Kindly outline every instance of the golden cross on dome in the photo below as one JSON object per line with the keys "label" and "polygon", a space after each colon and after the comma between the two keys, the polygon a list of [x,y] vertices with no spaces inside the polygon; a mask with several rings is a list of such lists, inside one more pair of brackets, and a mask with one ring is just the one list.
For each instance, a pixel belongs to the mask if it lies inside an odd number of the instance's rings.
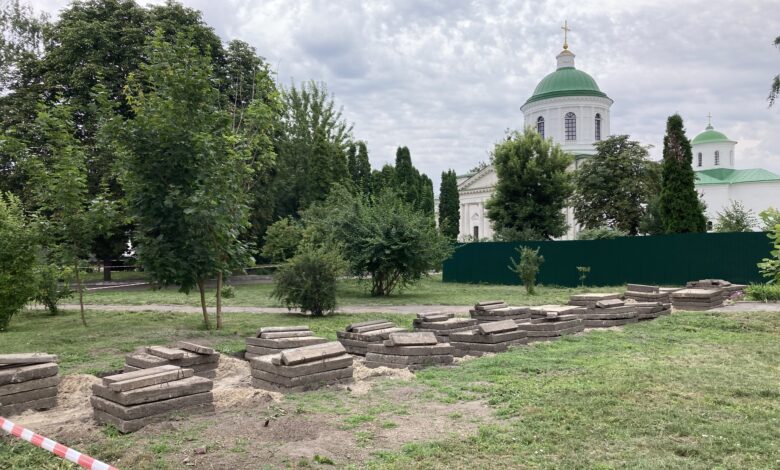
{"label": "golden cross on dome", "polygon": [[564,31],[564,40],[563,49],[568,49],[567,37],[567,33],[572,30],[568,27],[567,20],[565,20],[564,25],[564,26],[560,28]]}

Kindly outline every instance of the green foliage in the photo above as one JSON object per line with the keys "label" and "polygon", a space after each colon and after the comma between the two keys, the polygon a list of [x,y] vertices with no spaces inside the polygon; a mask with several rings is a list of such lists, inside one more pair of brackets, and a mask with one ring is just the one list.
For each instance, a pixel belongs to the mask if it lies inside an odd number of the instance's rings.
{"label": "green foliage", "polygon": [[371,192],[371,170],[366,143],[362,141],[359,141],[351,144],[348,150],[348,169],[351,180],[354,187],[358,192],[364,195],[369,195]]}
{"label": "green foliage", "polygon": [[528,295],[534,295],[537,276],[541,266],[544,262],[544,257],[538,253],[540,248],[533,249],[526,246],[520,246],[515,249],[519,255],[519,263],[514,258],[510,258],[510,264],[508,268],[519,276],[525,288]]}
{"label": "green foliage", "polygon": [[235,298],[236,295],[236,291],[233,285],[226,285],[221,289],[221,294],[223,299],[231,299]]}
{"label": "green foliage", "polygon": [[722,211],[717,213],[717,218],[714,229],[717,232],[750,232],[757,226],[758,222],[752,210],[746,209],[740,201],[731,201],[731,204]]}
{"label": "green foliage", "polygon": [[498,177],[495,192],[487,204],[488,216],[493,223],[494,230],[500,231],[506,228],[511,228],[517,231],[532,230],[547,239],[559,237],[565,233],[567,226],[563,210],[572,191],[571,178],[566,169],[571,162],[571,156],[532,130],[524,133],[514,132],[508,135],[506,140],[497,144],[493,153],[493,164]]}
{"label": "green foliage", "polygon": [[512,242],[523,241],[542,241],[547,239],[534,229],[527,227],[520,230],[513,227],[505,227],[494,232],[494,241]]}
{"label": "green foliage", "polygon": [[274,275],[275,285],[272,295],[279,300],[288,308],[298,308],[302,311],[308,311],[315,316],[321,316],[336,309],[336,285],[338,276],[343,270],[345,265],[338,253],[324,248],[305,247],[301,252],[286,262]]}
{"label": "green foliage", "polygon": [[592,267],[588,266],[578,266],[576,267],[578,274],[578,278],[580,281],[580,287],[584,287],[587,276],[590,272]]}
{"label": "green foliage", "polygon": [[780,286],[780,224],[774,226],[774,229],[767,236],[772,240],[773,248],[770,252],[770,258],[765,258],[760,262],[758,263],[758,267],[763,276],[770,279],[769,283],[774,283]]}
{"label": "green foliage", "polygon": [[35,291],[36,235],[23,211],[21,203],[14,195],[0,193],[0,332],[5,331],[13,315],[19,312],[34,295]]}
{"label": "green foliage", "polygon": [[580,231],[577,235],[577,240],[589,240],[606,239],[610,239],[627,236],[629,235],[626,232],[605,227],[600,227],[596,228],[588,229]]}
{"label": "green foliage", "polygon": [[20,72],[19,68],[21,63],[36,58],[42,52],[44,39],[43,33],[48,24],[48,16],[44,14],[37,16],[30,6],[22,3],[18,0],[11,0],[0,4],[0,94],[19,77]]}
{"label": "green foliage", "polygon": [[751,284],[746,287],[745,292],[747,296],[750,300],[765,302],[775,302],[780,301],[780,284],[774,284],[770,283],[768,284]]}
{"label": "green foliage", "polygon": [[[773,106],[777,98],[780,93],[780,73],[772,79],[772,82],[770,88],[770,92],[767,99],[770,107]],[[774,45],[780,49],[780,35],[774,41]]]}
{"label": "green foliage", "polygon": [[303,237],[303,228],[301,224],[289,217],[279,220],[268,228],[265,237],[262,251],[262,255],[274,262],[284,262],[294,256]]}
{"label": "green foliage", "polygon": [[657,164],[650,161],[647,148],[636,141],[631,141],[627,135],[609,136],[596,144],[597,154],[586,159],[574,175],[575,190],[572,203],[577,221],[588,229],[605,227],[636,235],[639,231],[640,222],[644,215],[646,206],[654,196],[660,183],[660,172],[656,170]]}
{"label": "green foliage", "polygon": [[690,142],[686,137],[682,118],[676,114],[668,118],[663,153],[662,184],[659,205],[659,212],[662,225],[666,233],[678,233],[701,232],[706,231],[706,221],[699,198],[694,188],[695,176],[692,166],[692,155]]}
{"label": "green foliage", "polygon": [[451,241],[456,241],[459,235],[460,219],[460,206],[458,189],[457,184],[457,175],[452,169],[442,173],[440,186],[439,209],[438,217],[440,232]]}
{"label": "green foliage", "polygon": [[430,271],[438,268],[451,252],[450,243],[438,232],[428,216],[402,200],[395,192],[386,190],[370,199],[352,195],[342,188],[333,192],[324,206],[308,211],[303,218],[307,229],[306,243],[339,247],[354,276],[371,276],[371,294],[377,296],[388,296],[398,289],[417,282]]}
{"label": "green foliage", "polygon": [[35,270],[36,282],[36,290],[33,300],[45,306],[51,315],[55,315],[59,313],[58,303],[63,299],[72,297],[73,291],[70,287],[73,271],[71,267],[64,267],[41,260],[37,265]]}
{"label": "green foliage", "polygon": [[774,229],[776,225],[780,224],[780,211],[772,207],[769,207],[759,213],[759,217],[762,223],[761,230],[768,232]]}

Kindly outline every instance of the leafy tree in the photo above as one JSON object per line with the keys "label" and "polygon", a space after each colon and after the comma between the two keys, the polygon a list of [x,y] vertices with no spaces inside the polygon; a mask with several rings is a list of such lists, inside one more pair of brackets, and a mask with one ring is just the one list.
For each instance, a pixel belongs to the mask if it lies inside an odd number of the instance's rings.
{"label": "leafy tree", "polygon": [[177,284],[186,294],[196,286],[200,292],[204,324],[208,328],[210,324],[205,298],[205,280],[217,275],[217,328],[221,327],[221,276],[249,262],[247,248],[240,238],[249,218],[245,191],[235,189],[245,187],[249,171],[246,153],[237,148],[241,138],[231,132],[231,115],[223,110],[220,92],[214,87],[212,66],[187,36],[179,34],[174,43],[167,43],[159,29],[146,49],[150,64],[141,66],[140,77],[131,77],[129,101],[135,116],[127,125],[127,144],[129,151],[126,185],[129,205],[136,218],[139,258],[154,282],[160,285]]}
{"label": "leafy tree", "polygon": [[512,242],[523,241],[542,241],[547,239],[538,232],[533,229],[527,227],[520,230],[518,230],[512,227],[506,227],[494,232],[494,241]]}
{"label": "leafy tree", "polygon": [[395,182],[395,169],[392,165],[384,164],[381,170],[373,170],[371,176],[371,195],[377,195],[386,190],[396,191]]}
{"label": "leafy tree", "polygon": [[572,203],[577,221],[587,229],[606,227],[636,235],[648,204],[655,194],[653,190],[659,185],[652,179],[661,175],[653,169],[654,163],[650,162],[648,150],[638,142],[630,140],[628,135],[609,136],[595,145],[597,153],[586,161],[574,176],[575,190]]}
{"label": "leafy tree", "polygon": [[44,14],[37,15],[29,5],[23,4],[18,0],[10,0],[0,5],[0,93],[4,92],[10,86],[20,78],[20,65],[24,62],[36,59],[43,53],[44,43],[44,31],[48,24],[48,16]]}
{"label": "leafy tree", "polygon": [[536,279],[541,266],[545,262],[544,257],[539,254],[540,248],[533,249],[526,246],[521,246],[516,248],[519,255],[519,263],[510,257],[510,266],[507,267],[519,276],[525,287],[527,294],[534,295],[535,291]]}
{"label": "leafy tree", "polygon": [[298,308],[302,311],[309,311],[314,316],[321,316],[329,312],[333,312],[336,307],[336,285],[339,274],[344,270],[345,264],[337,252],[329,251],[327,249],[307,247],[284,264],[277,272],[275,276],[275,285],[272,294],[289,308]]}
{"label": "leafy tree", "polygon": [[[777,74],[772,80],[770,89],[770,93],[768,97],[769,107],[773,106],[777,98],[780,93],[780,74]],[[774,45],[780,49],[780,35],[774,41]]]}
{"label": "leafy tree", "polygon": [[24,214],[20,200],[12,194],[0,194],[0,332],[5,331],[13,315],[19,312],[35,294],[35,272],[37,243],[35,234],[28,219]]}
{"label": "leafy tree", "polygon": [[717,212],[717,219],[714,228],[716,232],[750,232],[757,226],[758,222],[752,210],[745,208],[743,204],[739,201],[732,201],[730,205],[724,208],[722,212]]}
{"label": "leafy tree", "polygon": [[50,260],[48,256],[42,254],[36,266],[35,275],[36,280],[35,289],[35,293],[33,300],[45,306],[52,316],[59,313],[58,303],[63,299],[72,297],[73,293],[70,284],[73,272],[72,268],[65,266],[61,266]]}
{"label": "leafy tree", "polygon": [[762,262],[758,263],[758,268],[764,277],[769,278],[768,282],[776,285],[780,285],[780,223],[773,228],[768,235],[773,244],[773,248],[770,252],[771,257],[762,259]]}
{"label": "leafy tree", "polygon": [[758,213],[762,223],[761,231],[765,231],[768,232],[773,230],[776,225],[780,224],[780,211],[772,207],[770,207]]}
{"label": "leafy tree", "polygon": [[289,217],[280,220],[270,226],[265,235],[264,245],[262,251],[262,255],[274,262],[283,262],[293,257],[298,249],[303,237],[303,228],[299,222]]}
{"label": "leafy tree", "polygon": [[682,118],[676,114],[668,118],[663,152],[662,175],[662,184],[659,203],[660,221],[666,233],[706,232],[706,219],[697,194],[694,187],[695,175],[692,166],[692,155],[690,142],[686,137]]}
{"label": "leafy tree", "polygon": [[561,147],[541,138],[537,132],[529,131],[524,133],[514,132],[508,135],[506,140],[496,145],[492,158],[498,180],[494,194],[487,203],[488,215],[496,232],[510,227],[517,231],[532,230],[546,239],[563,236],[567,227],[563,210],[572,191],[570,176],[566,171],[572,157],[559,148]]}
{"label": "leafy tree", "polygon": [[460,206],[458,189],[457,184],[457,175],[452,169],[442,173],[440,187],[439,210],[439,224],[440,232],[451,241],[456,241],[459,235],[460,219]]}
{"label": "leafy tree", "polygon": [[577,240],[588,240],[607,239],[611,239],[630,235],[626,232],[605,227],[600,227],[598,228],[588,229],[580,231],[577,235]]}

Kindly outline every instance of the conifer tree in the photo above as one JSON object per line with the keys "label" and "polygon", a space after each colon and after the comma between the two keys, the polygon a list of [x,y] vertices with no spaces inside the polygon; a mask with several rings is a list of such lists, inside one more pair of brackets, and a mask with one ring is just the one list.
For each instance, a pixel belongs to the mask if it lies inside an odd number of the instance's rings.
{"label": "conifer tree", "polygon": [[452,169],[442,173],[440,188],[439,208],[439,212],[438,216],[440,232],[446,237],[452,241],[456,241],[459,233],[460,218],[459,207],[460,206],[456,174]]}
{"label": "conifer tree", "polygon": [[357,153],[355,167],[356,181],[363,194],[369,194],[371,186],[371,168],[366,143],[360,140],[357,144]]}
{"label": "conifer tree", "polygon": [[706,231],[706,220],[694,186],[695,176],[692,166],[692,154],[690,141],[686,137],[682,117],[676,114],[668,118],[663,152],[662,181],[659,209],[662,227],[666,233],[677,233],[702,232]]}
{"label": "conifer tree", "polygon": [[401,195],[404,202],[410,204],[416,208],[420,207],[419,203],[420,197],[420,177],[419,173],[413,166],[409,149],[405,147],[398,147],[396,154],[395,169],[395,188]]}
{"label": "conifer tree", "polygon": [[430,217],[432,224],[435,224],[435,200],[432,180],[424,174],[421,174],[419,178],[420,180],[420,198],[418,202],[419,210],[426,216]]}

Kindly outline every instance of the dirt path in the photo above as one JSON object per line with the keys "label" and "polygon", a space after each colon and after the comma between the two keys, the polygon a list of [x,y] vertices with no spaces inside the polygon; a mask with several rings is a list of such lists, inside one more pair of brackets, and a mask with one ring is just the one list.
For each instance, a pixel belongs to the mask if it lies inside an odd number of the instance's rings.
{"label": "dirt path", "polygon": [[[393,313],[402,314],[439,311],[444,311],[463,314],[468,313],[471,306],[418,305],[387,306],[374,305],[366,305],[362,306],[346,306],[337,308],[338,313]],[[200,307],[183,305],[151,304],[141,305],[127,305],[109,304],[105,305],[87,304],[84,309],[95,311],[154,312],[201,313]],[[291,312],[286,308],[276,307],[252,307],[232,306],[223,308],[224,313],[255,313],[260,314],[287,313]],[[68,310],[75,310],[79,308],[78,304],[61,304],[60,308]],[[43,308],[34,306],[30,308]]]}

